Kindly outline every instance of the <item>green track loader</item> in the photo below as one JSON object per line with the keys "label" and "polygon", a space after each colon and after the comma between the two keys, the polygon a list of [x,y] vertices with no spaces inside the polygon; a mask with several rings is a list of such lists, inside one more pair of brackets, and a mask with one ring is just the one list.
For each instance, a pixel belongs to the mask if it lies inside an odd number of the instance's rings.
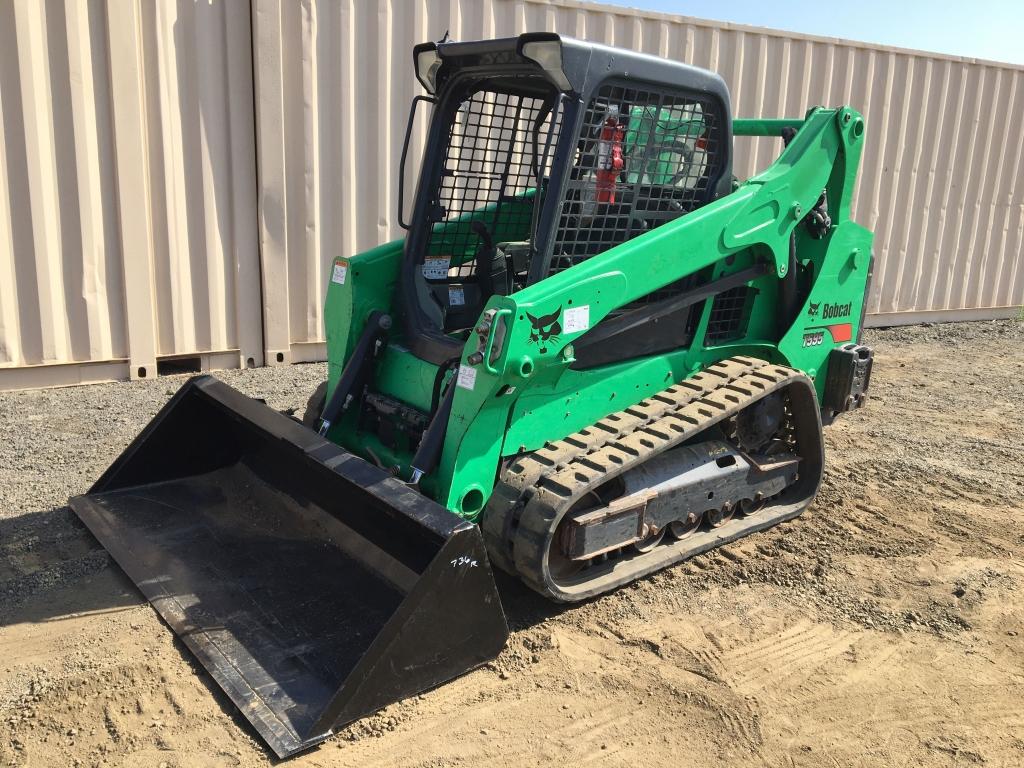
{"label": "green track loader", "polygon": [[[425,90],[410,109],[397,204],[406,237],[330,263],[325,315],[329,368],[301,423],[206,376],[191,379],[74,508],[279,757],[313,746],[347,723],[492,660],[507,641],[508,630],[491,569],[496,566],[555,602],[587,600],[680,561],[798,516],[814,498],[823,472],[822,425],[865,402],[873,352],[858,343],[872,261],[872,234],[849,218],[866,125],[854,108],[813,108],[797,119],[734,119],[723,79],[689,65],[549,34],[526,34],[510,39],[422,44],[414,49],[414,72]],[[734,138],[770,143],[778,158],[757,176],[739,182],[732,172]],[[415,192],[401,187],[416,121],[428,126]]]}

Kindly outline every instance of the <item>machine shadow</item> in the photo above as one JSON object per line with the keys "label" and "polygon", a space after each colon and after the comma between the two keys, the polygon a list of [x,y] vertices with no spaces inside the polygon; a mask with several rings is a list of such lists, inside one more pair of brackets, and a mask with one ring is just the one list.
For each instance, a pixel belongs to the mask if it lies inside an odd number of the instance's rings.
{"label": "machine shadow", "polygon": [[[85,614],[101,614],[135,608],[146,603],[146,599],[108,553],[68,506],[60,507],[0,520],[0,633],[18,624],[56,622]],[[515,578],[496,570],[494,576],[510,630],[522,631],[556,617],[574,606],[554,603],[533,592]],[[244,731],[254,733],[252,726],[180,638],[166,626],[182,659],[206,688],[219,709]],[[271,762],[277,762],[272,750],[264,749]]]}
{"label": "machine shadow", "polygon": [[[63,506],[0,520],[0,628],[19,623],[57,620],[69,615],[129,608],[146,602],[145,598],[70,508]],[[513,577],[495,568],[494,575],[508,624],[512,631],[524,630],[573,609],[574,605],[555,603],[535,593]],[[82,588],[83,581],[88,581],[87,588]]]}
{"label": "machine shadow", "polygon": [[57,620],[70,615],[123,609],[141,604],[145,600],[99,543],[66,505],[53,509],[0,519],[0,628],[24,622],[36,623]]}
{"label": "machine shadow", "polygon": [[[146,599],[108,553],[67,505],[0,520],[0,633],[19,624],[56,622],[85,614],[99,615],[131,609],[146,604]],[[161,623],[173,639],[174,646],[195,677],[207,690],[218,708],[226,714],[238,728],[255,735],[251,725],[179,638],[156,613]],[[276,763],[273,753],[267,748],[266,756]]]}
{"label": "machine shadow", "polygon": [[577,604],[556,603],[540,595],[529,588],[518,579],[492,566],[496,584],[509,628],[513,632],[525,630],[572,610]]}

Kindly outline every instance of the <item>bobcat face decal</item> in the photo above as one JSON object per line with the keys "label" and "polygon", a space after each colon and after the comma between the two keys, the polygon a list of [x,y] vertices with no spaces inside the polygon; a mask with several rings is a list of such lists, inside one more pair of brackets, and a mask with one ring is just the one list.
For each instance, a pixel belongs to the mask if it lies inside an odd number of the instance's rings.
{"label": "bobcat face decal", "polygon": [[817,316],[821,302],[816,303],[809,303],[808,315],[812,317]]}
{"label": "bobcat face decal", "polygon": [[526,313],[531,325],[529,342],[541,345],[540,353],[547,353],[546,341],[557,342],[558,338],[562,331],[560,320],[562,309],[561,305],[556,311],[538,318],[530,313]]}

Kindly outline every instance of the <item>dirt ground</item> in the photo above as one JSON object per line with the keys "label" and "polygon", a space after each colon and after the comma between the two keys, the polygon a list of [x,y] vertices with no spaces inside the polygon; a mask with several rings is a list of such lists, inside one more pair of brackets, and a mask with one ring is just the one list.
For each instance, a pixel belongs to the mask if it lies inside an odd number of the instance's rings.
{"label": "dirt ground", "polygon": [[[870,403],[827,429],[828,471],[818,499],[800,519],[681,565],[599,600],[567,610],[553,607],[504,577],[499,584],[514,635],[497,662],[425,695],[393,705],[289,764],[295,766],[395,766],[550,765],[896,766],[1024,765],[1024,435],[1024,324],[1011,321],[869,331],[877,356]],[[63,505],[70,494],[83,492],[180,384],[180,377],[150,381],[0,395],[0,765],[258,766],[270,763],[269,753],[90,535]],[[224,373],[223,379],[277,407],[299,407],[325,372],[320,365]]]}

